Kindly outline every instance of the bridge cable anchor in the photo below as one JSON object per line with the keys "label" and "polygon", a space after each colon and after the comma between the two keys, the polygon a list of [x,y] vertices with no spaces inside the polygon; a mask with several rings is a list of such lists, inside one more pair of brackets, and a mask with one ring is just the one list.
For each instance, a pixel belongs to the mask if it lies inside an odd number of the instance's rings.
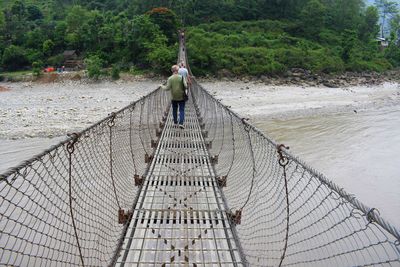
{"label": "bridge cable anchor", "polygon": [[137,174],[134,175],[134,180],[135,186],[142,186],[144,182],[144,178],[143,176],[141,177]]}
{"label": "bridge cable anchor", "polygon": [[153,159],[154,156],[152,155],[150,155],[146,153],[145,156],[145,163],[150,163]]}
{"label": "bridge cable anchor", "polygon": [[241,224],[242,214],[242,209],[239,209],[234,212],[230,211],[227,213],[228,219],[236,225],[240,225]]}
{"label": "bridge cable anchor", "polygon": [[120,208],[118,211],[118,223],[121,224],[125,224],[129,221],[133,214],[133,212],[131,211],[127,211],[123,209]]}
{"label": "bridge cable anchor", "polygon": [[218,155],[214,155],[216,156],[211,156],[210,161],[211,164],[214,165],[218,164]]}
{"label": "bridge cable anchor", "polygon": [[217,181],[218,185],[220,188],[228,186],[227,185],[227,176],[220,176],[222,177],[217,177]]}

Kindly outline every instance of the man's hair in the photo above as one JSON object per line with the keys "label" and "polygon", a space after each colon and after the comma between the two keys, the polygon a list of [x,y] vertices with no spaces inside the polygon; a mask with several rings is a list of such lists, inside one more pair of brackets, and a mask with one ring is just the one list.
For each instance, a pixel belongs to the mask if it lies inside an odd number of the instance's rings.
{"label": "man's hair", "polygon": [[177,72],[179,70],[179,66],[178,65],[174,65],[171,67],[171,71],[173,72]]}

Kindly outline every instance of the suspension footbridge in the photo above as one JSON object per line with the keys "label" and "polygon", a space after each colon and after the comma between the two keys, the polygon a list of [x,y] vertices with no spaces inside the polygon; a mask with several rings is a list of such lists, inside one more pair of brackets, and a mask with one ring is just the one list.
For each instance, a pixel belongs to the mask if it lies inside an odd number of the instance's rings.
{"label": "suspension footbridge", "polygon": [[[370,208],[290,153],[285,146],[277,144],[212,96],[194,80],[186,108],[185,130],[173,125],[168,93],[158,88],[146,96],[79,133],[74,133],[66,140],[0,176],[0,265],[7,266],[372,266],[400,266],[400,235],[398,229],[382,219],[376,209]],[[178,61],[186,61],[185,40],[181,38]]]}

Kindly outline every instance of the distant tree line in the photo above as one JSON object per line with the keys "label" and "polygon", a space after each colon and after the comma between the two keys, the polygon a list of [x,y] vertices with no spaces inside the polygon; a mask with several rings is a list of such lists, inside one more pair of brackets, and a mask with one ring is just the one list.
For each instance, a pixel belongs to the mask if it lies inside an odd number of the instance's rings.
{"label": "distant tree line", "polygon": [[[176,35],[177,29],[183,25],[188,28],[188,42],[191,61],[198,74],[204,74],[227,70],[235,74],[246,74],[257,75],[283,72],[292,67],[300,67],[319,72],[329,72],[375,70],[380,71],[400,66],[400,51],[396,40],[400,22],[400,17],[395,6],[386,0],[377,0],[377,6],[366,7],[363,0],[181,0],[106,0],[102,1],[90,0],[3,0],[0,9],[0,69],[11,71],[47,65],[57,66],[63,63],[62,53],[66,50],[77,50],[90,62],[97,62],[102,67],[113,66],[117,69],[149,69],[161,72],[168,71],[170,64],[175,61],[177,49]],[[390,21],[392,32],[389,47],[382,52],[375,38],[380,35],[379,18]],[[390,9],[385,9],[385,4],[389,4]]]}

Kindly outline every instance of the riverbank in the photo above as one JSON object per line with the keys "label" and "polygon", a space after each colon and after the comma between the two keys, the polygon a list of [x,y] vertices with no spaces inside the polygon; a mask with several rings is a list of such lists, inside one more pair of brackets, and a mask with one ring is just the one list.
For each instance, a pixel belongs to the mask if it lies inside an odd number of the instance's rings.
{"label": "riverbank", "polygon": [[[21,71],[4,73],[0,73],[0,82],[7,83],[17,83],[21,82],[38,83],[59,83],[71,81],[78,81],[84,83],[91,83],[108,82],[113,81],[111,75],[107,74],[110,70],[103,70],[103,73],[97,81],[88,78],[87,72],[84,70],[79,71],[66,71],[60,72],[42,73],[38,76],[35,76],[32,72],[28,71]],[[119,82],[145,81],[150,80],[158,80],[166,78],[151,72],[135,73],[135,74],[128,72],[121,72],[118,81]]]}
{"label": "riverbank", "polygon": [[[288,86],[311,87],[319,87],[336,88],[358,86],[374,86],[386,83],[400,83],[400,69],[392,70],[380,73],[378,72],[348,72],[337,74],[314,73],[304,69],[298,68],[294,68],[280,75],[244,76],[236,76],[226,70],[221,70],[214,76],[198,77],[198,80],[203,83],[233,82],[258,83],[270,86]],[[38,77],[28,72],[20,72],[0,74],[0,82],[20,82],[43,83],[53,83],[73,81],[79,81],[85,83],[91,83],[94,81],[87,77],[86,71],[70,71],[59,73],[55,72],[51,73],[44,73]],[[134,74],[127,72],[121,72],[119,82],[145,81],[148,80],[164,80],[169,77],[156,74],[151,72],[147,72],[139,74]],[[109,75],[102,75],[98,82],[108,82],[113,81]],[[107,73],[107,71],[102,72]]]}
{"label": "riverbank", "polygon": [[103,118],[156,89],[161,81],[144,79],[140,81],[94,82],[73,81],[69,80],[55,83],[34,83],[30,82],[14,83],[0,83],[1,88],[6,88],[8,89],[0,93],[0,139],[46,138],[52,138],[58,136],[62,136],[72,132],[79,131],[93,124]]}
{"label": "riverbank", "polygon": [[215,77],[200,77],[199,81],[208,83],[209,82],[233,82],[256,83],[272,86],[289,86],[312,87],[319,87],[336,88],[358,86],[374,86],[386,83],[400,83],[400,70],[398,69],[380,73],[376,72],[347,72],[339,74],[335,74],[313,73],[307,70],[298,68],[294,68],[281,75],[276,75],[270,76],[266,75],[257,77],[247,76],[237,77],[227,71],[222,70],[217,73]]}
{"label": "riverbank", "polygon": [[316,114],[321,115],[342,112],[347,112],[355,114],[361,110],[371,108],[378,108],[396,105],[400,105],[400,87],[398,83],[385,83],[378,86],[358,86],[334,88],[319,87],[277,86],[269,86],[261,83],[247,82],[203,82],[202,85],[213,95],[242,116],[248,118],[254,121],[267,118],[273,119],[282,118],[290,118],[311,116]]}

